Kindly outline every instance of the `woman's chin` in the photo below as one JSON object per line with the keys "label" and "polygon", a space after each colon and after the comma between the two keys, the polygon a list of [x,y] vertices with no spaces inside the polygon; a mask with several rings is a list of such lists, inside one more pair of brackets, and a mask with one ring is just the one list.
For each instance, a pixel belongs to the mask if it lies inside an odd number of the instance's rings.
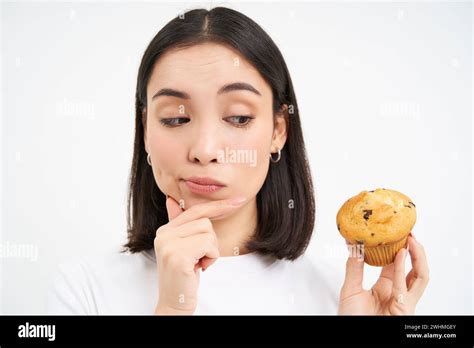
{"label": "woman's chin", "polygon": [[[196,205],[213,201],[219,200],[219,199],[211,197],[201,197],[190,196],[183,198],[185,203],[185,209],[188,209],[195,205]],[[224,199],[226,198],[221,198]]]}

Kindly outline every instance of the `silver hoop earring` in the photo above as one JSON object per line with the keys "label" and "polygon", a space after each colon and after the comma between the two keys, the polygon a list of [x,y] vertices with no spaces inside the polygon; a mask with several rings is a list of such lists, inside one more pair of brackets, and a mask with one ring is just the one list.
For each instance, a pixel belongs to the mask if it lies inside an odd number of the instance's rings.
{"label": "silver hoop earring", "polygon": [[147,161],[150,166],[152,166],[151,159],[151,157],[149,153],[147,155]]}
{"label": "silver hoop earring", "polygon": [[279,148],[278,153],[278,157],[275,159],[274,160],[271,152],[269,156],[270,157],[270,161],[273,163],[276,163],[280,161],[281,157],[281,151]]}

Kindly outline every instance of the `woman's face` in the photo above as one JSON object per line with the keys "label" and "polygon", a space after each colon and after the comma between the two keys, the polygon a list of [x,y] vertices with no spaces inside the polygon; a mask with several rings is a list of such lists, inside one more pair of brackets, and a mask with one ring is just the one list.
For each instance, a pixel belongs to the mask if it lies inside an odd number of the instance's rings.
{"label": "woman's face", "polygon": [[[269,154],[282,148],[286,139],[286,124],[283,117],[273,118],[273,104],[271,88],[263,79],[255,68],[236,51],[220,44],[206,43],[183,49],[174,49],[165,53],[155,65],[147,89],[146,127],[144,140],[146,152],[150,154],[155,181],[162,192],[171,196],[186,209],[200,202],[244,196],[249,200],[255,197],[263,184],[269,168]],[[195,185],[186,180],[192,177],[211,178],[226,186],[212,192],[200,192],[210,187]]]}

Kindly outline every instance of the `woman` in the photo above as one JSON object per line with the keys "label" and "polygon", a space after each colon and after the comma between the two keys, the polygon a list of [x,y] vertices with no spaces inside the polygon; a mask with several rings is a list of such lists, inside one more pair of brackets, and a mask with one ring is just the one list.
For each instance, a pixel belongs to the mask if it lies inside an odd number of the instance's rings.
{"label": "woman", "polygon": [[237,11],[219,7],[212,10],[193,10],[169,22],[152,40],[143,56],[137,79],[135,141],[129,193],[128,242],[123,253],[104,260],[86,261],[65,266],[56,281],[50,304],[53,313],[138,314],[411,314],[428,281],[428,266],[422,246],[410,236],[408,246],[414,267],[405,280],[404,262],[406,250],[402,249],[393,264],[383,268],[379,279],[370,291],[362,290],[363,262],[355,257],[348,257],[345,280],[339,298],[328,283],[321,265],[311,265],[303,255],[311,237],[314,225],[315,206],[311,176],[306,156],[297,103],[290,76],[282,55],[270,37],[253,21]]}

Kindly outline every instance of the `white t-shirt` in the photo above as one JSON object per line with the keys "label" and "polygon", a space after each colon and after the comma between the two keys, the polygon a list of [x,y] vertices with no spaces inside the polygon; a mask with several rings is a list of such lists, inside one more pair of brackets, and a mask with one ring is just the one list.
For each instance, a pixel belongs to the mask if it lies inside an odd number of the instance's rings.
{"label": "white t-shirt", "polygon": [[[280,260],[253,252],[238,256],[221,257],[204,272],[201,271],[198,292],[198,304],[194,315],[227,315],[328,314],[337,314],[338,296],[339,291],[330,280],[327,270],[321,265],[314,264],[304,255],[294,261]],[[134,254],[117,252],[109,255],[91,257],[61,264],[53,279],[48,296],[48,314],[153,314],[158,298],[158,280],[154,249]]]}

